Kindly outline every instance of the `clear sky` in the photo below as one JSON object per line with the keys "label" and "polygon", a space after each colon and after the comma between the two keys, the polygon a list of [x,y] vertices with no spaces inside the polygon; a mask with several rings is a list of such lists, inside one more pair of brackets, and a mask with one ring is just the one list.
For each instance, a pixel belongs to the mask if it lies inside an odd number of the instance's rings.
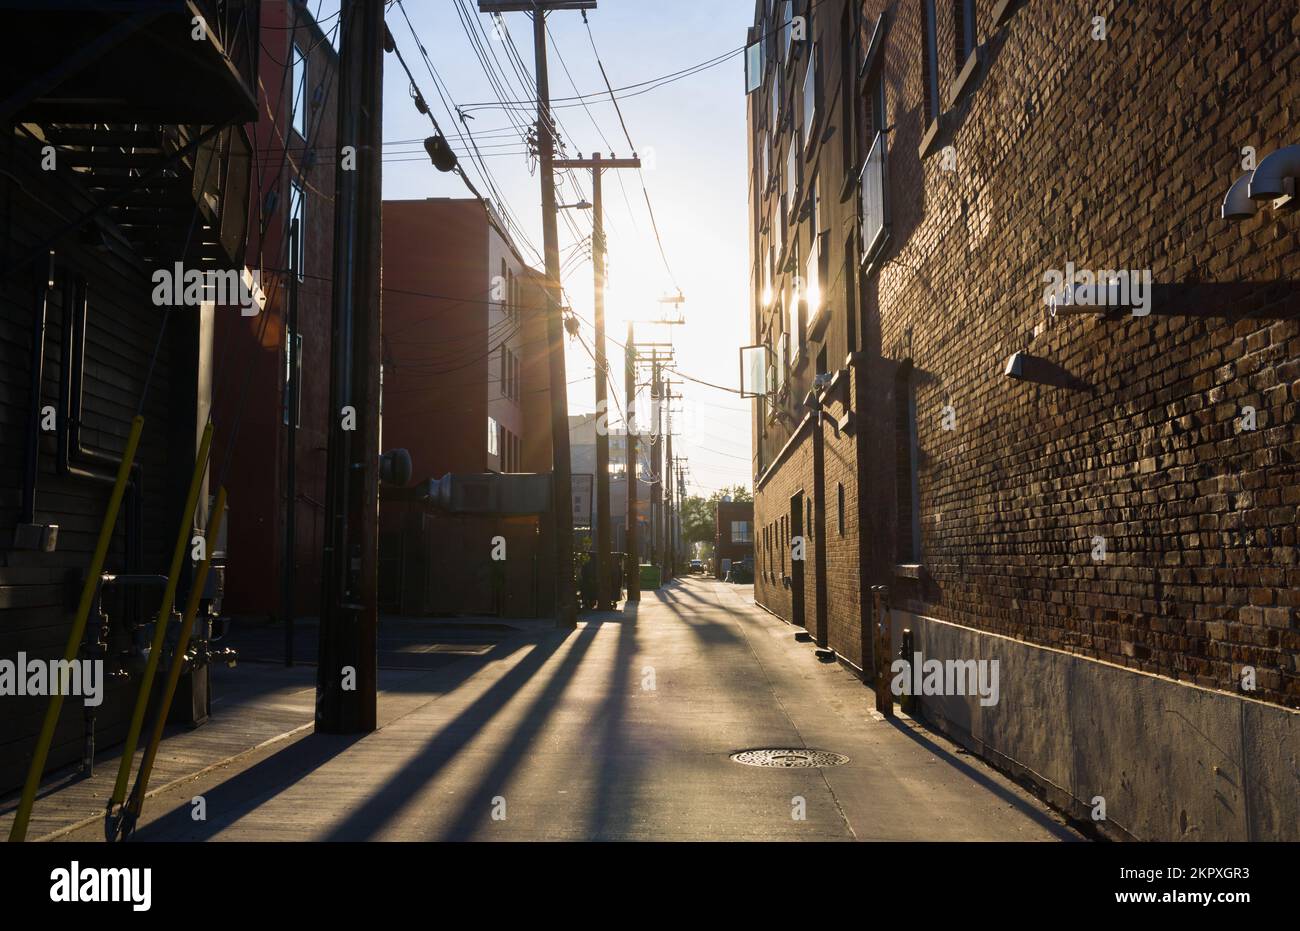
{"label": "clear sky", "polygon": [[[627,130],[646,166],[643,173],[672,275],[659,255],[637,172],[608,171],[603,182],[610,279],[606,306],[611,376],[622,400],[622,349],[628,317],[647,321],[662,313],[658,298],[682,288],[686,324],[672,328],[678,366],[684,373],[719,385],[738,387],[738,347],[748,343],[745,97],[741,54],[717,66],[638,94],[633,90],[618,94]],[[489,15],[478,14],[476,0],[405,0],[387,11],[388,26],[442,129],[460,154],[467,148],[454,130],[469,125],[499,193],[526,236],[540,250],[542,243],[539,180],[511,120],[526,126],[536,119],[532,107],[502,108],[457,10],[470,17],[483,54],[505,73],[500,95],[514,101],[530,98],[512,64],[514,52]],[[692,67],[742,47],[754,0],[603,0],[587,14],[592,38],[615,91]],[[673,453],[690,457],[693,494],[751,480],[749,401],[687,381],[678,388],[685,397]],[[424,156],[421,141],[432,128],[410,99],[406,77],[394,56],[385,56],[384,197],[468,196],[458,176],[438,173]],[[580,12],[549,13],[551,98],[598,94],[606,89]],[[631,153],[614,108],[606,94],[556,109],[569,157]],[[563,277],[567,299],[584,322],[593,320],[592,265],[578,245]],[[586,350],[573,344],[567,356],[570,412],[594,410],[594,366]],[[530,79],[533,71],[532,21],[527,13],[508,13],[503,20]],[[404,7],[452,103],[474,117],[464,123],[447,113],[402,12]],[[558,194],[561,204],[590,198],[590,172],[563,181]],[[578,237],[562,218],[559,228],[562,260],[574,250]],[[591,234],[591,212],[572,210],[567,214],[583,237]],[[337,0],[323,0],[320,16],[327,30],[336,24]],[[472,180],[485,195],[489,193],[470,157],[461,157]],[[584,338],[593,346],[593,328],[583,323]],[[653,335],[649,326],[638,329],[638,339]],[[526,258],[534,259],[529,246],[519,243]]]}

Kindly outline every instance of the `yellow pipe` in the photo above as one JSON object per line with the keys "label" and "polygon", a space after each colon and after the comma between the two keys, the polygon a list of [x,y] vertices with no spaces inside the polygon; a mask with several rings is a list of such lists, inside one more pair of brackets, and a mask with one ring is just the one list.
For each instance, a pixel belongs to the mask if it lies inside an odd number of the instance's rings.
{"label": "yellow pipe", "polygon": [[155,719],[150,739],[145,749],[140,771],[123,815],[124,836],[132,831],[142,810],[144,798],[169,711],[178,685],[193,626],[218,538],[226,504],[226,489],[220,486],[206,533],[206,552],[198,567],[187,601],[175,649],[168,670],[167,682]]}
{"label": "yellow pipe", "polygon": [[[65,661],[69,663],[75,660],[80,649],[89,613],[99,582],[108,548],[111,542],[125,488],[133,465],[144,423],[143,416],[136,416],[133,420],[91,562],[86,574],[79,603],[65,651]],[[32,807],[54,735],[64,696],[56,692],[51,698],[36,745],[9,838],[11,842],[25,840]]]}
{"label": "yellow pipe", "polygon": [[160,656],[162,652],[185,553],[190,543],[194,517],[208,461],[214,425],[209,420],[203,432],[169,570],[168,578],[158,612],[151,647],[135,704],[119,767],[116,784],[108,804],[110,809],[125,799],[135,751],[142,728]]}

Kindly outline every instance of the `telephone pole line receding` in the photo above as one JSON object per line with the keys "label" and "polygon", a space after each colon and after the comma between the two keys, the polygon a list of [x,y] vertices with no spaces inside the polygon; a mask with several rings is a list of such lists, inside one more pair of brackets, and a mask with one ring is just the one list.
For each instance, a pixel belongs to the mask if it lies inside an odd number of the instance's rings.
{"label": "telephone pole line receding", "polygon": [[554,175],[554,137],[550,109],[546,40],[546,12],[553,10],[584,10],[597,8],[595,0],[479,0],[478,10],[485,13],[528,12],[532,14],[535,51],[535,81],[538,94],[537,124],[547,298],[546,322],[553,458],[552,494],[556,556],[556,621],[559,626],[575,626],[577,613],[574,585],[573,526],[570,446],[562,312],[561,281]]}
{"label": "telephone pole line receding", "polygon": [[[609,567],[611,556],[608,417],[607,378],[604,294],[605,290],[605,240],[604,236],[601,181],[603,170],[610,168],[641,168],[640,158],[604,159],[598,151],[589,159],[556,159],[554,165],[557,170],[588,168],[592,171],[593,243],[596,388],[595,392],[597,416],[596,445],[596,501],[597,507],[596,552],[597,610],[613,610],[617,599],[611,591]],[[606,429],[600,427],[602,415],[605,419]]]}

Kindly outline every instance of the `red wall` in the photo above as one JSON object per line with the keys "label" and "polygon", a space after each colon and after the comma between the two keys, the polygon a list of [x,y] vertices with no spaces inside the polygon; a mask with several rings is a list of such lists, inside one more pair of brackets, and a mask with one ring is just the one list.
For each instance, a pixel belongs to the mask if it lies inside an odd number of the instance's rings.
{"label": "red wall", "polygon": [[[315,614],[319,599],[329,386],[334,164],[328,153],[334,150],[338,87],[336,54],[302,12],[296,30],[289,28],[287,0],[262,4],[261,118],[247,129],[261,180],[250,194],[246,266],[262,272],[262,287],[268,296],[267,319],[221,308],[216,311],[213,382],[215,431],[213,489],[232,438],[236,445],[224,478],[229,500],[225,611],[237,615],[275,615],[280,609],[280,581],[288,484],[286,476],[287,430],[283,423],[285,328],[288,292],[286,244],[291,178],[301,178],[305,191],[305,277],[299,284],[299,329],[303,337],[301,423],[297,433],[295,613]],[[308,97],[321,86],[322,102],[309,112],[306,140],[289,129],[289,103],[293,83],[283,77],[294,41],[311,51],[308,61]],[[262,217],[268,193],[277,192],[274,209]],[[306,158],[308,147],[316,154],[313,164]],[[266,235],[259,238],[259,223],[266,223]]]}

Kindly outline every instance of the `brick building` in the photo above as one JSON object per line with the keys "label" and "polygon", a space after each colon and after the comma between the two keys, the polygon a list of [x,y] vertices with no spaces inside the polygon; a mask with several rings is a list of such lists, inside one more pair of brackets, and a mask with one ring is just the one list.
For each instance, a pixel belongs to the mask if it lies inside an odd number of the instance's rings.
{"label": "brick building", "polygon": [[[1259,199],[1243,222],[1220,219],[1220,203],[1249,160],[1293,144],[1300,19],[1265,0],[1184,5],[972,0],[827,0],[812,4],[758,0],[747,59],[753,343],[767,346],[766,393],[755,401],[756,599],[856,668],[871,668],[869,589],[887,585],[895,638],[908,627],[926,659],[999,659],[1002,696],[993,707],[959,695],[924,697],[922,714],[978,754],[1039,786],[1057,805],[1087,820],[1105,798],[1104,833],[1154,839],[1297,839],[1299,782],[1278,743],[1295,744],[1300,728],[1300,568],[1296,547],[1300,381],[1297,221],[1285,200]],[[1077,291],[1063,276],[1082,270],[1131,288]]]}
{"label": "brick building", "polygon": [[[426,499],[410,497],[429,481],[446,476],[551,472],[548,365],[541,275],[526,264],[502,223],[481,201],[469,197],[384,201],[384,337],[383,448],[406,448],[412,457],[412,481],[406,491],[384,488],[381,498],[381,603],[404,613],[455,613],[541,616],[549,612],[553,594],[548,521],[537,515],[449,515],[437,513]],[[501,534],[508,542],[504,566],[490,560],[491,540]]]}
{"label": "brick building", "polygon": [[[235,429],[235,411],[242,408],[237,427],[241,455],[232,457],[226,479],[229,496],[226,609],[232,615],[281,617],[290,499],[294,517],[293,613],[316,615],[320,597],[328,426],[336,133],[338,102],[338,53],[305,4],[289,0],[263,3],[258,120],[245,128],[257,151],[255,162],[258,177],[250,193],[247,249],[252,267],[260,268],[269,317],[220,314],[214,328],[214,354],[218,359],[241,358],[241,375],[217,395],[216,442],[222,448]],[[296,405],[290,422],[290,377],[297,381]],[[296,302],[297,333],[290,332],[290,304]],[[292,482],[289,471],[289,442],[296,445]],[[272,403],[247,403],[244,397],[273,399]]]}
{"label": "brick building", "polygon": [[727,497],[717,503],[715,513],[714,553],[713,558],[714,574],[717,579],[725,579],[732,564],[748,562],[752,565],[754,557],[754,507],[752,502],[732,501]]}

